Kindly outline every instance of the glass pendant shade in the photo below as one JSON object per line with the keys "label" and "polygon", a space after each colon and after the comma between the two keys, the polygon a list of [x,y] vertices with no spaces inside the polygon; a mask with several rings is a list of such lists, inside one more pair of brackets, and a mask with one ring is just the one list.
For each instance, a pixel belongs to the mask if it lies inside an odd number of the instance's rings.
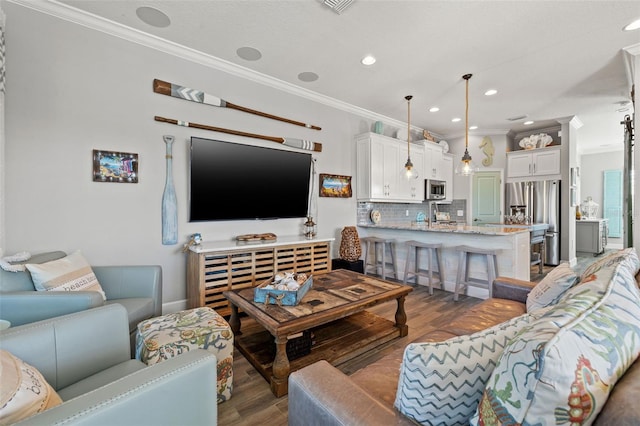
{"label": "glass pendant shade", "polygon": [[418,179],[419,175],[410,158],[410,143],[411,139],[410,134],[410,101],[413,97],[411,95],[407,95],[405,98],[407,101],[408,110],[407,135],[407,160],[401,173],[403,178],[406,180],[411,180]]}
{"label": "glass pendant shade", "polygon": [[479,168],[473,161],[468,151],[469,127],[468,121],[469,99],[469,93],[468,95],[469,87],[469,80],[472,76],[472,74],[466,74],[462,77],[466,83],[465,108],[465,150],[464,154],[455,170],[456,174],[464,176],[468,176],[473,174],[479,170]]}
{"label": "glass pendant shade", "polygon": [[461,160],[455,169],[455,173],[460,175],[467,176],[471,175],[479,170],[479,168],[472,159],[467,150],[465,148],[465,152]]}

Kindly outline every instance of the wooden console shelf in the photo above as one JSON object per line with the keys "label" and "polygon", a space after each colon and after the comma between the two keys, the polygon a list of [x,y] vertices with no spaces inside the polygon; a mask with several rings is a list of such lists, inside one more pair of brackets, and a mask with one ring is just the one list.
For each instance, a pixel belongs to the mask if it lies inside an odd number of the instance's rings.
{"label": "wooden console shelf", "polygon": [[305,240],[300,237],[284,237],[277,240],[257,243],[213,242],[191,247],[188,253],[187,266],[187,300],[188,308],[208,306],[223,316],[230,315],[231,309],[222,291],[254,287],[281,271],[291,271],[316,275],[331,271],[331,250],[330,245],[334,238]]}

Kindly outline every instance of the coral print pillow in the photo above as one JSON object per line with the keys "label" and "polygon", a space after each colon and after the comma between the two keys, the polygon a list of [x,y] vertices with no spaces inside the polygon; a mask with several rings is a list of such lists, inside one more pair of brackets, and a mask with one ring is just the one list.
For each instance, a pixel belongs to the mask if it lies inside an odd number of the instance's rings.
{"label": "coral print pillow", "polygon": [[505,349],[492,372],[477,409],[471,420],[472,425],[522,424],[557,425],[591,425],[605,404],[616,383],[640,354],[640,294],[634,278],[639,262],[635,250],[618,254],[618,261],[609,260],[600,265],[600,270],[590,272],[594,277],[570,289],[539,319],[526,326]]}
{"label": "coral print pillow", "polygon": [[36,290],[41,291],[98,291],[106,301],[106,296],[95,275],[89,264],[78,250],[64,258],[40,264],[25,264],[31,275]]}

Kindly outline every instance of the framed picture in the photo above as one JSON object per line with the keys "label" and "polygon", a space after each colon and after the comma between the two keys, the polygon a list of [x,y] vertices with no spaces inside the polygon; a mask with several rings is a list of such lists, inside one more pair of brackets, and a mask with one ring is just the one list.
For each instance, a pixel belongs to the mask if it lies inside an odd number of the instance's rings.
{"label": "framed picture", "polygon": [[131,183],[138,183],[138,154],[134,153],[129,153],[97,150],[93,150],[93,181],[98,182]]}
{"label": "framed picture", "polygon": [[346,176],[327,174],[320,174],[319,177],[320,182],[319,193],[319,197],[329,197],[350,198],[352,195],[351,176]]}

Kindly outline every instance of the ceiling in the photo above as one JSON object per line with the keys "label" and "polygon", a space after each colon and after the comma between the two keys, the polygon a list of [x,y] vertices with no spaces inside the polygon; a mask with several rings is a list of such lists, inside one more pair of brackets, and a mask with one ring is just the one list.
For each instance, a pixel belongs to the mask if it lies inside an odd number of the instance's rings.
{"label": "ceiling", "polygon": [[[411,95],[411,123],[446,138],[463,136],[465,126],[465,85],[462,74],[473,73],[469,86],[469,125],[479,126],[471,133],[519,132],[547,126],[556,119],[577,115],[583,125],[579,133],[580,149],[584,152],[620,149],[622,145],[622,120],[625,114],[631,114],[629,66],[622,49],[640,44],[640,31],[622,31],[623,26],[640,17],[640,1],[514,1],[354,0],[339,14],[319,0],[246,0],[170,1],[62,0],[61,3],[196,50],[337,100],[403,122],[407,119],[406,95]],[[137,8],[150,6],[166,14],[170,22],[168,26],[157,27],[144,22],[136,15]],[[249,47],[260,52],[260,60],[248,60],[240,57],[236,50]],[[370,67],[359,62],[366,54],[373,54],[378,61]],[[319,78],[314,81],[302,81],[299,76],[307,80],[314,72]],[[487,89],[497,89],[497,95],[484,96]],[[433,105],[441,109],[437,112],[428,112]],[[525,120],[533,120],[535,124],[524,126]],[[452,117],[461,117],[461,122],[451,122]]]}

